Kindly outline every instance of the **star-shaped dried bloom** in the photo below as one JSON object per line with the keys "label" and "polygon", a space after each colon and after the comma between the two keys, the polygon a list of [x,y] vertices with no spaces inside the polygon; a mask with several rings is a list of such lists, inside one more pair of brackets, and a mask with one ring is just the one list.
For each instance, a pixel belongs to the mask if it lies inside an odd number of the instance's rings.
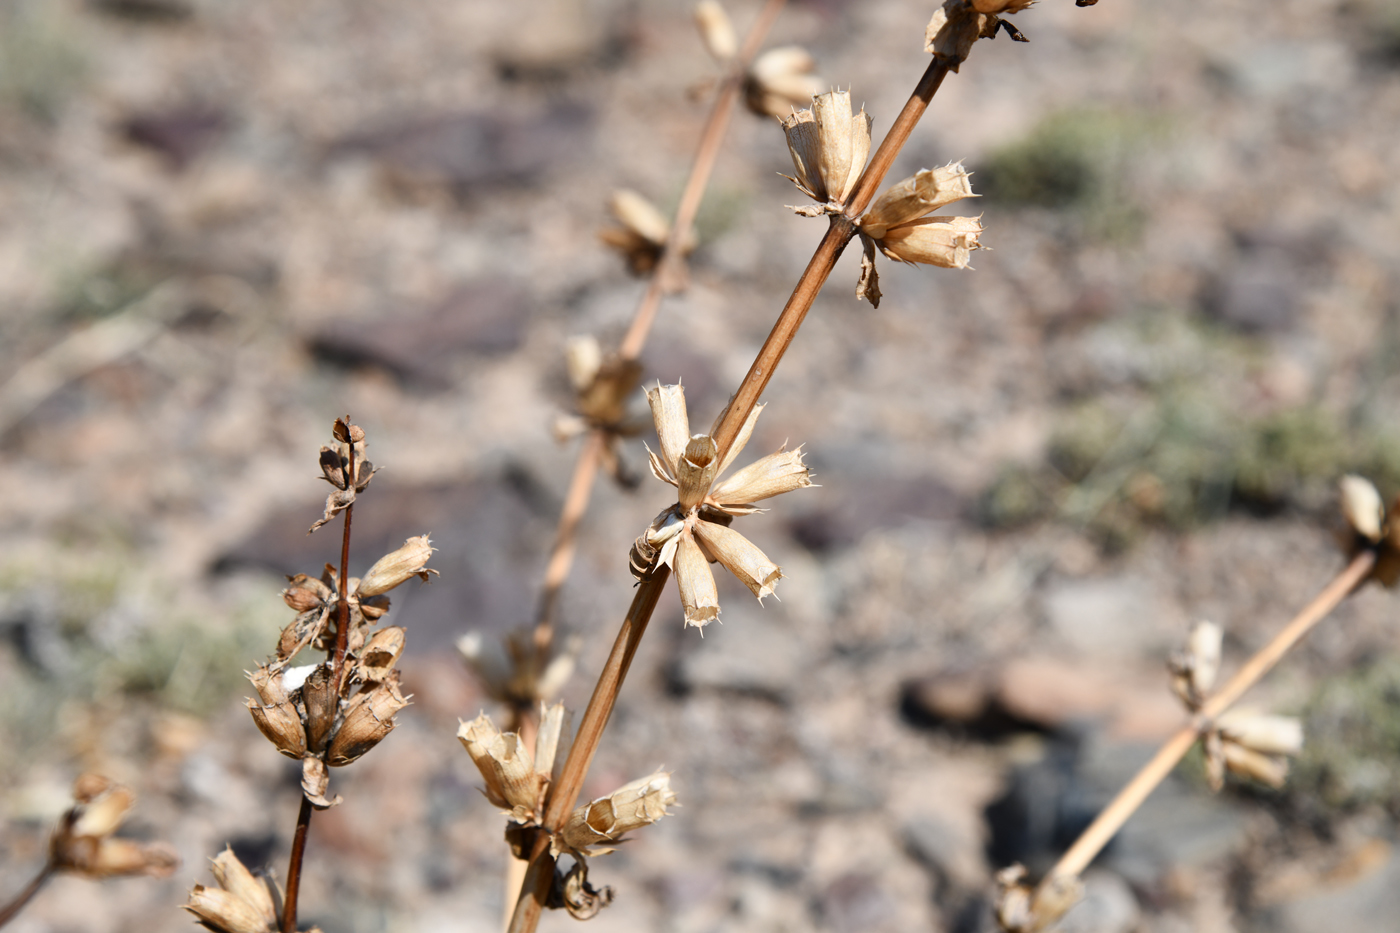
{"label": "star-shaped dried bloom", "polygon": [[918,263],[958,269],[967,268],[971,252],[981,248],[978,239],[983,230],[979,218],[955,216],[928,216],[954,202],[976,196],[969,185],[969,175],[960,163],[951,163],[941,168],[924,170],[892,187],[878,198],[857,223],[863,246],[862,269],[856,293],[858,298],[866,298],[877,308],[881,297],[874,261],[876,246],[891,259],[907,263]]}
{"label": "star-shaped dried bloom", "polygon": [[761,116],[786,117],[795,108],[812,100],[828,85],[816,72],[816,65],[812,55],[805,49],[796,45],[773,48],[763,53],[754,60],[745,77],[744,92],[746,105],[754,113]]}
{"label": "star-shaped dried bloom", "polygon": [[135,794],[128,788],[99,774],[83,774],[75,781],[73,791],[75,805],[63,815],[50,840],[49,864],[52,870],[72,873],[93,879],[140,874],[166,878],[179,866],[179,858],[162,842],[145,845],[113,836],[135,803]]}
{"label": "star-shaped dried bloom", "polygon": [[483,792],[490,802],[501,809],[514,822],[526,825],[536,824],[542,815],[546,790],[551,780],[555,759],[559,757],[561,736],[567,728],[565,709],[561,703],[547,708],[541,707],[540,725],[536,734],[533,756],[516,733],[500,731],[484,712],[470,723],[460,722],[457,735],[485,781]]}
{"label": "star-shaped dried bloom", "polygon": [[[764,406],[755,406],[722,462],[714,438],[704,434],[691,435],[682,385],[659,386],[648,391],[660,445],[660,454],[648,450],[653,475],[678,489],[678,501],[658,515],[634,548],[633,572],[641,576],[657,563],[674,568],[687,624],[702,627],[719,616],[716,584],[708,563],[719,561],[760,599],[771,594],[782,575],[779,567],[745,537],[728,527],[734,517],[761,511],[755,502],[812,484],[800,448],[790,451],[784,448],[720,480],[723,473],[743,449]],[[639,569],[639,549],[649,552]]]}
{"label": "star-shaped dried bloom", "polygon": [[852,115],[850,92],[830,91],[813,97],[811,109],[800,110],[781,120],[797,175],[788,177],[805,194],[817,202],[817,206],[793,208],[796,212],[809,216],[840,212],[865,167],[871,144],[871,117],[863,109],[857,114]]}

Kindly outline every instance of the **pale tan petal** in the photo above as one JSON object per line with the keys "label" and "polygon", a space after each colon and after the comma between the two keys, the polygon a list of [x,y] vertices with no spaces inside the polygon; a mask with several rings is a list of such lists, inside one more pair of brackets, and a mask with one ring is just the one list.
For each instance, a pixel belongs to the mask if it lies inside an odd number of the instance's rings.
{"label": "pale tan petal", "polygon": [[827,201],[827,193],[820,173],[821,141],[820,129],[812,110],[806,109],[794,112],[791,116],[782,119],[782,124],[797,177],[790,178],[802,191],[817,201],[823,203]]}
{"label": "pale tan petal", "polygon": [[540,723],[537,733],[534,754],[534,768],[537,773],[546,777],[551,775],[560,744],[560,738],[566,727],[566,711],[562,703],[556,703],[546,708],[542,703]]}
{"label": "pale tan petal", "polygon": [[1286,757],[1264,754],[1229,741],[1223,745],[1223,755],[1226,767],[1233,772],[1276,788],[1281,787],[1286,781],[1289,765]]}
{"label": "pale tan petal", "polygon": [[715,580],[704,555],[690,533],[684,533],[675,539],[677,543],[674,556],[674,568],[685,616],[685,624],[702,628],[718,617],[720,611]]}
{"label": "pale tan petal", "polygon": [[802,448],[789,451],[784,449],[752,463],[718,484],[711,492],[710,498],[718,504],[746,504],[812,485],[808,468],[803,461]]}
{"label": "pale tan petal", "polygon": [[889,228],[920,218],[956,201],[975,196],[972,192],[968,174],[960,163],[951,163],[939,169],[925,169],[893,186],[878,198],[860,221],[861,232],[875,239],[883,239]]}
{"label": "pale tan petal", "polygon": [[706,435],[698,434],[691,438],[677,467],[679,496],[678,501],[682,512],[688,512],[704,499],[719,467],[717,446],[712,438]]}
{"label": "pale tan petal", "polygon": [[212,860],[211,870],[220,887],[251,908],[268,924],[275,924],[277,919],[273,901],[265,882],[251,873],[236,856],[231,848],[227,848]]}
{"label": "pale tan petal", "polygon": [[678,485],[677,481],[670,473],[670,469],[662,458],[643,443],[648,455],[648,464],[652,473],[656,478],[673,486]]}
{"label": "pale tan petal", "polygon": [[862,107],[861,111],[852,118],[851,129],[851,161],[847,179],[843,187],[840,200],[843,204],[847,201],[865,167],[871,145],[872,118]]}
{"label": "pale tan petal", "polygon": [[[757,403],[753,407],[726,454],[715,476],[719,477],[727,470],[734,460],[747,444],[753,431],[759,416],[765,408],[767,403]],[[718,419],[711,431],[712,436],[718,428]],[[720,418],[724,417],[722,411]]]}
{"label": "pale tan petal", "polygon": [[660,245],[665,242],[670,228],[670,221],[655,205],[644,196],[632,189],[619,189],[610,197],[609,206],[614,216],[630,230],[654,244]]}
{"label": "pale tan petal", "polygon": [[1295,717],[1255,713],[1244,708],[1223,713],[1217,720],[1217,725],[1226,739],[1260,753],[1272,755],[1295,755],[1302,751],[1304,739],[1302,721]]}
{"label": "pale tan petal", "polygon": [[819,127],[819,173],[828,198],[837,198],[843,194],[851,170],[853,149],[850,92],[830,91],[816,97],[813,102],[813,112]]}
{"label": "pale tan petal", "polygon": [[663,386],[659,384],[654,388],[647,390],[647,397],[652,411],[661,451],[661,457],[670,474],[674,477],[677,464],[690,438],[690,433],[683,386],[678,384]]}
{"label": "pale tan petal", "polygon": [[1378,542],[1384,533],[1385,508],[1377,488],[1369,480],[1354,474],[1347,474],[1340,482],[1341,501],[1344,515],[1351,527],[1363,537],[1372,542]]}
{"label": "pale tan petal", "polygon": [[438,572],[425,567],[433,551],[427,534],[407,539],[401,547],[378,560],[361,580],[354,591],[360,596],[369,597],[387,592],[415,576],[424,582],[429,582],[430,575]]}
{"label": "pale tan petal", "polygon": [[694,526],[695,533],[705,545],[706,549],[761,600],[774,592],[774,588],[782,575],[780,568],[768,559],[764,553],[737,531],[714,523],[697,521]]}
{"label": "pale tan petal", "polygon": [[591,386],[603,363],[604,355],[599,341],[592,334],[570,337],[565,347],[566,368],[571,386],[577,392],[582,392]]}
{"label": "pale tan petal", "polygon": [[694,18],[708,52],[718,61],[725,62],[733,58],[738,52],[738,41],[733,25],[723,7],[715,0],[701,0],[695,7]]}
{"label": "pale tan petal", "polygon": [[104,837],[113,833],[120,825],[135,803],[135,793],[126,786],[109,782],[105,789],[80,806],[79,815],[69,830],[70,835],[84,837]]}
{"label": "pale tan petal", "polygon": [[972,251],[981,247],[978,238],[983,229],[978,219],[969,217],[929,217],[891,228],[880,243],[882,251],[890,258],[909,263],[923,263],[948,268],[966,268]]}

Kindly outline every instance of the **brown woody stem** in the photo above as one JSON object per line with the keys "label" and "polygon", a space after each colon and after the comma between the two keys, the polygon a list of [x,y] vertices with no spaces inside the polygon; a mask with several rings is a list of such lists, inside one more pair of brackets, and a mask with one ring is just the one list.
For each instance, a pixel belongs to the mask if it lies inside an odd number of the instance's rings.
{"label": "brown woody stem", "polygon": [[[348,568],[353,506],[353,501],[345,508],[338,579],[338,622],[333,657],[332,682],[336,687],[337,697],[341,688],[341,680],[348,643],[349,613],[348,592]],[[348,443],[349,454],[348,467],[349,486],[353,490],[356,484],[354,439]]]}
{"label": "brown woody stem", "polygon": [[11,902],[0,908],[0,927],[4,926],[17,915],[39,891],[54,873],[53,865],[50,861]]}
{"label": "brown woody stem", "polygon": [[310,802],[303,793],[291,853],[287,876],[287,885],[284,901],[281,933],[296,933],[299,889],[304,853],[313,809]]}
{"label": "brown woody stem", "polygon": [[1076,876],[1082,872],[1155,788],[1160,784],[1212,723],[1270,670],[1312,628],[1332,611],[1368,577],[1376,562],[1376,554],[1372,549],[1361,552],[1296,616],[1266,645],[1245,663],[1221,689],[1210,696],[1190,724],[1174,734],[1107,806],[1061,858],[1042,883],[1042,888],[1056,880]]}

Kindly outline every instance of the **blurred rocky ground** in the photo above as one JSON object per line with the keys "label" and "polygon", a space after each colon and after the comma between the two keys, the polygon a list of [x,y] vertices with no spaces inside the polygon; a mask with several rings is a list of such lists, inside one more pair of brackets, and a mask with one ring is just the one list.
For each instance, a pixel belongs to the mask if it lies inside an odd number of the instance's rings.
{"label": "blurred rocky ground", "polygon": [[[18,933],[183,931],[191,920],[176,907],[227,841],[251,864],[283,872],[298,794],[295,769],[262,740],[241,705],[244,671],[269,654],[290,614],[278,597],[283,577],[336,559],[335,533],[304,535],[323,498],[314,458],[336,415],[353,414],[383,471],[356,511],[357,568],[413,534],[432,533],[440,580],[395,591],[392,617],[410,629],[403,681],[416,700],[382,749],[334,777],[347,802],[314,821],[302,909],[328,933],[493,929],[502,908],[502,827],[453,731],[490,702],[454,655],[453,639],[471,629],[498,636],[528,620],[575,450],[550,439],[549,420],[569,401],[561,354],[570,334],[620,335],[644,286],[596,238],[611,190],[631,186],[669,209],[680,193],[715,75],[681,1],[541,0],[528,4],[306,0],[11,0],[0,7],[0,851],[0,897],[28,880],[76,773],[96,768],[142,795],[129,831],[175,844],[185,864],[170,882],[57,880],[11,928]],[[881,309],[855,303],[856,255],[845,256],[773,383],[751,453],[804,442],[821,483],[742,523],[788,576],[768,606],[722,580],[723,625],[688,632],[669,593],[643,646],[584,793],[598,794],[665,764],[684,807],[592,868],[618,895],[599,930],[987,931],[991,872],[1014,859],[1041,870],[1177,722],[1162,663],[1197,617],[1225,626],[1227,669],[1258,647],[1337,570],[1335,479],[1355,469],[1400,492],[1400,5],[1393,0],[1103,0],[1089,9],[1047,0],[1016,18],[1031,43],[984,42],[939,94],[890,179],[957,158],[973,171],[988,247],[964,273],[883,264]],[[1380,930],[1397,914],[1400,684],[1393,596],[1368,588],[1335,613],[1251,699],[1308,718],[1309,748],[1285,791],[1234,784],[1214,798],[1191,760],[1150,801],[1096,866],[1067,931]],[[706,424],[741,377],[823,229],[790,211],[789,159],[774,121],[738,115],[701,214],[690,291],[666,302],[645,358],[648,379],[684,380],[694,420]],[[925,65],[923,32],[932,4],[812,0],[789,5],[769,44],[806,44],[827,81],[852,89],[883,134]],[[582,652],[565,700],[581,708],[630,594],[625,551],[668,497],[649,476],[636,493],[599,486],[561,611]],[[736,1],[730,12],[744,30],[758,3]]]}

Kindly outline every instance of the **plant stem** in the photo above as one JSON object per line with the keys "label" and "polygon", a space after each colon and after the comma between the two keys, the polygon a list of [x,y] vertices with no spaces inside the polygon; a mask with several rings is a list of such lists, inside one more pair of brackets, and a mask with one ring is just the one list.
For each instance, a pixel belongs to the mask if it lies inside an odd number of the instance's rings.
{"label": "plant stem", "polygon": [[637,586],[633,600],[582,717],[558,780],[551,790],[542,825],[545,831],[539,834],[509,929],[510,933],[528,933],[536,928],[553,874],[553,861],[548,852],[549,834],[561,828],[572,810],[637,648],[670,575],[669,567],[659,566]]}
{"label": "plant stem", "polygon": [[1376,553],[1369,549],[1361,552],[1296,616],[1266,645],[1245,663],[1225,685],[1208,699],[1191,723],[1174,734],[1107,806],[1061,858],[1042,883],[1043,888],[1053,880],[1076,876],[1082,872],[1149,795],[1187,753],[1201,734],[1209,729],[1214,721],[1256,683],[1313,627],[1333,610],[1368,577],[1376,562]]}
{"label": "plant stem", "polygon": [[309,799],[303,794],[296,828],[294,836],[287,877],[287,885],[284,903],[281,933],[296,933],[299,887],[306,841],[313,809]]}
{"label": "plant stem", "polygon": [[[344,511],[344,518],[338,579],[338,623],[333,655],[332,682],[335,686],[337,698],[342,685],[341,680],[348,643],[349,612],[348,595],[348,568],[353,506],[353,500]],[[356,484],[354,441],[348,442],[348,469],[349,485],[353,489]]]}
{"label": "plant stem", "polygon": [[785,4],[785,0],[768,0],[747,35],[744,43],[720,85],[697,147],[696,155],[661,255],[619,350],[619,355],[626,359],[637,359],[646,341],[672,268],[679,260],[681,243],[687,237],[702,200],[740,90],[745,79],[748,67]]}
{"label": "plant stem", "polygon": [[554,618],[560,591],[570,571],[576,550],[578,526],[587,509],[593,484],[599,468],[607,439],[602,431],[594,430],[588,434],[579,453],[561,511],[555,536],[546,568],[533,637],[537,657],[542,660],[551,646],[554,634]]}
{"label": "plant stem", "polygon": [[46,863],[43,868],[11,902],[0,908],[0,927],[4,926],[17,915],[40,890],[54,873],[52,862]]}

